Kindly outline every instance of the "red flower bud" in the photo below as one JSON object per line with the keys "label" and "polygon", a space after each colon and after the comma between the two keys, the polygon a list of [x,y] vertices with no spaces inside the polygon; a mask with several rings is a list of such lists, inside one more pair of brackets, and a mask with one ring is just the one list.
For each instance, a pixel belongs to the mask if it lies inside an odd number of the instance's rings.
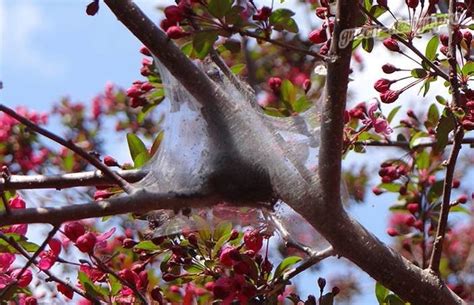
{"label": "red flower bud", "polygon": [[[17,285],[21,288],[25,288],[29,285],[32,280],[32,273],[30,269],[27,269],[18,280]],[[21,269],[16,269],[11,272],[11,277],[16,279],[21,271]]]}
{"label": "red flower bud", "polygon": [[113,157],[109,156],[105,156],[104,159],[104,164],[111,167],[112,166],[119,166],[119,165],[115,159]]}
{"label": "red flower bud", "polygon": [[466,194],[464,194],[460,195],[457,199],[457,203],[458,202],[462,204],[465,204],[467,202],[467,198],[468,199]]}
{"label": "red flower bud", "polygon": [[172,26],[178,25],[176,23],[171,21],[172,20],[167,19],[163,19],[160,23],[160,27],[163,31],[167,32],[166,31]]}
{"label": "red flower bud", "polygon": [[374,85],[374,89],[377,91],[382,93],[387,91],[390,90],[390,86],[395,82],[392,80],[390,80],[382,78],[382,79],[377,80]]}
{"label": "red flower bud", "polygon": [[324,42],[327,41],[327,34],[325,29],[316,29],[311,32],[310,31],[309,37],[308,37],[310,41],[316,44],[319,44]]}
{"label": "red flower bud", "polygon": [[469,46],[467,47],[470,47],[470,43],[471,45],[473,35],[472,34],[470,31],[464,31],[463,36],[464,41],[465,40],[467,45]]}
{"label": "red flower bud", "polygon": [[384,46],[391,51],[396,52],[400,52],[400,48],[397,41],[395,39],[391,38],[388,38],[384,40],[383,43]]}
{"label": "red flower bud", "polygon": [[252,250],[256,252],[257,252],[262,248],[263,244],[263,237],[257,230],[253,230],[251,231],[247,231],[244,235],[244,240],[245,246],[248,250]]}
{"label": "red flower bud", "polygon": [[272,10],[270,7],[264,6],[261,9],[257,10],[257,11],[252,18],[257,21],[263,21],[267,20],[270,16],[272,12]]}
{"label": "red flower bud", "polygon": [[239,236],[239,232],[237,230],[233,229],[229,238],[229,241],[234,240]]}
{"label": "red flower bud", "polygon": [[306,93],[310,90],[312,84],[310,79],[305,79],[302,85],[303,88]]}
{"label": "red flower bud", "polygon": [[452,188],[458,188],[460,185],[460,180],[458,179],[453,179],[452,184]]}
{"label": "red flower bud", "polygon": [[373,187],[372,190],[373,193],[378,196],[379,195],[383,193],[383,189],[382,191],[381,189],[377,187]]}
{"label": "red flower bud", "polygon": [[122,243],[123,247],[127,249],[133,248],[137,243],[132,239],[130,238],[125,238]]}
{"label": "red flower bud", "polygon": [[414,214],[418,212],[419,210],[419,204],[417,203],[410,203],[408,204],[407,205],[407,209],[410,213]]}
{"label": "red flower bud", "polygon": [[400,70],[400,69],[395,67],[394,65],[390,64],[386,63],[388,64],[384,64],[382,67],[383,72],[387,74],[390,74]]}
{"label": "red flower bud", "polygon": [[84,225],[79,222],[75,221],[74,222],[70,222],[65,225],[63,231],[64,229],[64,235],[72,241],[74,242],[78,239],[77,238],[84,234],[85,234],[85,229]]}
{"label": "red flower bud", "polygon": [[222,265],[229,267],[233,265],[234,264],[234,260],[232,258],[232,252],[236,251],[236,249],[232,247],[228,247],[223,249],[219,257],[219,260]]}
{"label": "red flower bud", "polygon": [[140,86],[136,85],[133,85],[133,86],[126,90],[126,95],[129,97],[137,97],[141,96],[144,92],[141,91]]}
{"label": "red flower bud", "polygon": [[393,237],[396,236],[400,235],[399,234],[399,233],[395,228],[391,227],[387,229],[387,234]]}
{"label": "red flower bud", "polygon": [[175,5],[172,5],[165,8],[164,13],[167,19],[174,23],[177,23],[183,20],[184,18],[184,14],[183,10],[179,7]]}
{"label": "red flower bud", "polygon": [[387,104],[395,102],[399,97],[400,93],[401,92],[397,91],[388,90],[380,94],[380,98],[383,103],[387,103]]}
{"label": "red flower bud", "polygon": [[340,290],[337,286],[336,286],[332,288],[332,293],[335,297],[338,293],[339,295]]}
{"label": "red flower bud", "polygon": [[57,290],[69,299],[72,299],[73,297],[74,292],[71,288],[67,286],[62,284],[63,283],[58,283],[57,286]]}
{"label": "red flower bud", "polygon": [[179,26],[170,26],[166,31],[167,36],[171,39],[177,39],[185,37],[189,35],[190,34],[186,32]]}
{"label": "red flower bud", "polygon": [[326,17],[328,10],[328,8],[324,7],[319,7],[317,8],[316,9],[316,16],[319,18],[324,20]]}
{"label": "red flower bud", "polygon": [[449,42],[449,36],[446,34],[440,34],[439,38],[441,43],[442,43],[443,46],[448,46]]}
{"label": "red flower bud", "polygon": [[148,48],[144,46],[143,45],[140,49],[140,53],[146,56],[152,56],[152,55]]}
{"label": "red flower bud", "polygon": [[282,82],[281,78],[277,77],[272,77],[268,79],[268,84],[271,89],[275,92],[279,91],[279,90],[281,86]]}
{"label": "red flower bud", "polygon": [[86,8],[86,11],[87,15],[92,16],[96,14],[98,12],[99,8],[99,2],[98,0],[94,0],[94,1],[88,4]]}
{"label": "red flower bud", "polygon": [[407,6],[413,9],[414,9],[418,6],[419,2],[419,0],[406,0],[406,2]]}
{"label": "red flower bud", "polygon": [[77,238],[76,243],[75,243],[77,247],[81,252],[88,253],[92,252],[97,241],[96,237],[93,233],[89,232],[84,234]]}
{"label": "red flower bud", "polygon": [[147,92],[155,88],[155,87],[152,83],[148,82],[146,82],[142,84],[140,88],[142,91]]}
{"label": "red flower bud", "polygon": [[37,305],[38,303],[37,304],[37,299],[33,297],[29,296],[31,297],[26,297],[24,301],[24,304],[27,305]]}

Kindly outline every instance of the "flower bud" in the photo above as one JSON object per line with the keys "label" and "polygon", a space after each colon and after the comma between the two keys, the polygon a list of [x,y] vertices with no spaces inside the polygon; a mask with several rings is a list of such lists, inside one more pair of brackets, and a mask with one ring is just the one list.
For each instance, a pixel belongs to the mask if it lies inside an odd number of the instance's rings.
{"label": "flower bud", "polygon": [[388,90],[380,94],[380,98],[383,103],[387,103],[387,104],[395,102],[399,97],[400,93],[401,92],[397,91]]}
{"label": "flower bud", "polygon": [[81,235],[85,234],[85,229],[84,225],[79,222],[75,221],[73,222],[68,222],[64,227],[64,235],[72,241],[75,242]]}
{"label": "flower bud", "polygon": [[77,238],[76,243],[77,248],[82,252],[87,253],[89,253],[93,251],[95,245],[97,240],[95,235],[93,233],[89,232],[84,234]]}
{"label": "flower bud", "polygon": [[388,38],[384,40],[383,43],[384,46],[391,51],[396,52],[400,52],[400,48],[398,43],[395,39],[391,38]]}
{"label": "flower bud", "polygon": [[395,67],[394,65],[387,63],[388,64],[384,64],[382,67],[383,72],[387,74],[390,74],[400,70],[400,69]]}
{"label": "flower bud", "polygon": [[310,33],[308,37],[310,41],[316,44],[319,44],[324,42],[327,41],[327,34],[325,29],[316,29],[311,32]]}
{"label": "flower bud", "polygon": [[104,159],[104,164],[110,167],[115,166],[119,166],[118,162],[112,157],[110,156],[105,156]]}
{"label": "flower bud", "polygon": [[171,39],[177,39],[185,37],[189,35],[190,34],[186,32],[179,26],[170,26],[166,31],[167,36]]}

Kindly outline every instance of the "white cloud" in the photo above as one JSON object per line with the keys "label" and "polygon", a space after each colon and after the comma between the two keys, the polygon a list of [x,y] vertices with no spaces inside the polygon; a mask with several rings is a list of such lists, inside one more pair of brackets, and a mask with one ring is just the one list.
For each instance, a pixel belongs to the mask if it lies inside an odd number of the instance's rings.
{"label": "white cloud", "polygon": [[0,0],[0,60],[2,65],[14,65],[22,69],[32,70],[44,77],[51,78],[57,77],[65,73],[65,66],[44,54],[33,44],[34,38],[40,36],[51,28],[47,23],[48,18],[42,12],[38,5],[29,0],[12,1],[4,0]]}

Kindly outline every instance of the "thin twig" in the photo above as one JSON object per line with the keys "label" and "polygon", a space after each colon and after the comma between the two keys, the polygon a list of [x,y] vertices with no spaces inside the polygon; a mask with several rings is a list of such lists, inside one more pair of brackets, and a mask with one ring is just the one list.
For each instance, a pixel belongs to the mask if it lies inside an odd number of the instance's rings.
{"label": "thin twig", "polygon": [[265,41],[283,48],[301,53],[306,55],[311,56],[320,60],[325,61],[327,60],[327,57],[315,52],[284,43],[277,40],[275,40],[265,36],[260,36],[256,34],[246,30],[240,30],[238,31],[241,36],[246,36]]}
{"label": "thin twig", "polygon": [[114,277],[123,285],[129,287],[140,300],[142,304],[148,304],[148,302],[145,296],[140,292],[135,284],[136,283],[130,283],[118,275],[115,271],[111,269],[97,257],[93,254],[91,254],[91,257],[94,258],[95,262],[96,262],[98,267],[104,272],[110,274]]}
{"label": "thin twig", "polygon": [[16,112],[12,109],[0,103],[0,110],[10,116],[17,120],[32,130],[54,141],[71,150],[80,156],[113,180],[126,192],[130,194],[133,192],[133,187],[129,183],[114,172],[108,167],[86,151],[73,143],[72,141],[68,141],[53,133],[43,128],[32,122],[28,119],[22,116]]}
{"label": "thin twig", "polygon": [[[67,287],[79,295],[93,302],[93,304],[101,304],[102,302],[98,299],[91,295],[85,291],[84,292],[69,284],[54,275],[48,270],[40,270],[40,271],[47,275],[49,279],[55,282],[63,285]],[[16,241],[8,237],[4,234],[0,232],[0,238],[7,242],[11,246],[16,250],[24,257],[28,260],[32,259],[28,252],[23,249]],[[32,261],[35,263],[36,265],[36,261]]]}
{"label": "thin twig", "polygon": [[269,216],[270,220],[271,218],[272,223],[278,230],[287,247],[292,247],[299,250],[304,252],[310,256],[313,256],[317,254],[317,252],[311,248],[305,245],[304,245],[293,238],[292,237],[288,231],[281,222],[275,215],[271,214]]}
{"label": "thin twig", "polygon": [[282,290],[289,280],[320,262],[329,257],[337,254],[331,245],[330,247],[314,253],[297,266],[295,268],[291,269],[284,273],[278,278],[274,278],[274,286],[270,292],[266,295],[271,295],[278,292]]}
{"label": "thin twig", "polygon": [[[381,147],[396,147],[406,149],[410,149],[410,143],[407,141],[391,141],[387,142],[375,141],[368,140],[370,141],[357,141],[353,143],[356,145],[372,146]],[[415,145],[412,146],[411,149],[415,150],[419,148],[432,147],[436,146],[437,145],[437,141],[432,141],[430,142],[422,143]],[[464,138],[461,144],[467,144],[471,145],[474,144],[474,138]],[[454,141],[450,140],[452,141],[448,141],[447,145],[453,145]]]}
{"label": "thin twig", "polygon": [[[436,72],[438,75],[447,81],[449,80],[449,76],[438,67],[418,50],[413,44],[406,40],[401,36],[393,32],[392,37],[393,37],[404,45],[414,53]],[[368,17],[378,25],[382,27],[385,30],[389,31],[389,29],[372,14],[363,7],[363,5],[359,4],[359,9],[365,13]]]}
{"label": "thin twig", "polygon": [[[49,188],[58,190],[68,188],[90,186],[99,186],[116,185],[116,182],[100,171],[87,171],[83,172],[73,173],[58,175],[11,175],[8,180],[0,177],[0,189],[11,190],[34,189],[42,189]],[[148,172],[144,170],[119,170],[115,172],[130,183],[134,183],[142,179]]]}
{"label": "thin twig", "polygon": [[[464,135],[464,131],[461,125],[456,121],[456,126],[454,130],[454,139],[453,144],[446,168],[446,174],[443,185],[442,205],[435,238],[433,245],[433,249],[430,261],[429,267],[431,271],[437,274],[439,273],[439,267],[442,255],[443,243],[445,237],[448,224],[448,218],[450,207],[450,201],[455,168],[457,159],[460,151]],[[452,96],[452,107],[454,108],[459,106],[460,102],[460,96],[459,85],[457,70],[458,63],[457,62],[456,55],[457,25],[453,24],[456,14],[456,0],[449,0],[449,11],[450,17],[448,22],[449,38],[448,49],[449,47],[448,61],[450,65],[449,79]]]}

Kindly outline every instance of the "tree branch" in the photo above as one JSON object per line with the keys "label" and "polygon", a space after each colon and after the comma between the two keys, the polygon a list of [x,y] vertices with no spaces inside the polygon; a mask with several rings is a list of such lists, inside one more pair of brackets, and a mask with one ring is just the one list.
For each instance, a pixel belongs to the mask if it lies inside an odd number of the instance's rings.
{"label": "tree branch", "polygon": [[[180,51],[138,8],[131,0],[104,0],[117,17],[133,32],[152,53],[156,55],[178,81],[203,105],[217,109],[216,115],[229,126],[234,141],[239,144],[238,148],[241,156],[247,156],[251,164],[259,165],[268,170],[274,190],[289,205],[308,220],[333,246],[336,251],[356,264],[377,280],[406,300],[419,305],[425,304],[438,305],[464,304],[462,300],[450,291],[437,277],[415,266],[386,246],[358,223],[347,215],[342,206],[340,198],[340,178],[342,143],[343,113],[345,107],[351,50],[351,45],[342,50],[338,49],[339,36],[342,30],[352,28],[356,19],[357,3],[351,0],[339,0],[334,33],[330,53],[331,60],[328,64],[328,80],[322,117],[320,161],[318,172],[320,179],[305,179],[289,161],[272,132],[266,128],[257,115],[243,102],[232,100],[185,56]],[[141,202],[136,206],[140,210]]]}
{"label": "tree branch", "polygon": [[[441,211],[431,257],[429,267],[434,273],[438,274],[442,254],[443,244],[447,229],[453,178],[457,160],[462,145],[464,134],[464,130],[457,120],[454,118],[456,126],[454,130],[454,139],[453,144],[446,168],[446,174],[444,179]],[[452,107],[455,108],[460,105],[460,96],[459,83],[457,69],[458,65],[456,57],[456,53],[457,43],[456,44],[458,30],[457,25],[453,24],[456,14],[456,0],[449,0],[449,11],[450,17],[448,23],[449,38],[448,47],[449,48],[448,61],[450,65],[449,79],[452,96]]]}
{"label": "tree branch", "polygon": [[[58,224],[67,221],[106,216],[130,213],[143,213],[155,210],[162,209],[174,210],[186,207],[195,208],[211,207],[225,200],[217,195],[188,194],[168,193],[154,193],[141,189],[130,195],[112,198],[95,202],[57,207],[33,208],[12,210],[10,214],[6,214],[0,215],[0,227],[15,224],[46,223],[53,224]],[[241,206],[258,207],[262,208],[264,205],[254,202],[236,202],[235,205]]]}
{"label": "tree branch", "polygon": [[[7,179],[0,177],[0,189],[9,190],[34,189],[42,189],[49,188],[58,190],[67,188],[89,186],[100,186],[115,185],[116,181],[107,176],[103,173],[99,171],[89,171],[85,172],[73,173],[58,175],[52,175],[48,176],[42,175],[31,175],[27,176],[21,175],[12,175]],[[119,170],[115,173],[120,176],[128,182],[133,183],[142,179],[148,172],[141,170]]]}
{"label": "tree branch", "polygon": [[41,127],[22,116],[16,112],[12,109],[0,103],[0,111],[1,111],[12,117],[32,130],[54,141],[71,150],[94,166],[117,183],[124,191],[128,193],[132,193],[133,189],[128,183],[104,164],[84,150],[76,145],[72,141],[67,141],[59,136]]}
{"label": "tree branch", "polygon": [[[407,141],[391,141],[387,142],[375,141],[368,140],[370,141],[358,141],[354,142],[354,144],[359,145],[369,146],[382,147],[394,147],[406,149],[411,149],[415,150],[419,148],[432,147],[436,146],[438,141],[434,141],[425,143],[418,144],[411,147],[410,148],[410,143]],[[467,144],[471,145],[474,144],[474,138],[463,138],[461,142],[461,144]],[[454,141],[450,140],[452,141],[448,141],[447,145],[453,145]]]}

